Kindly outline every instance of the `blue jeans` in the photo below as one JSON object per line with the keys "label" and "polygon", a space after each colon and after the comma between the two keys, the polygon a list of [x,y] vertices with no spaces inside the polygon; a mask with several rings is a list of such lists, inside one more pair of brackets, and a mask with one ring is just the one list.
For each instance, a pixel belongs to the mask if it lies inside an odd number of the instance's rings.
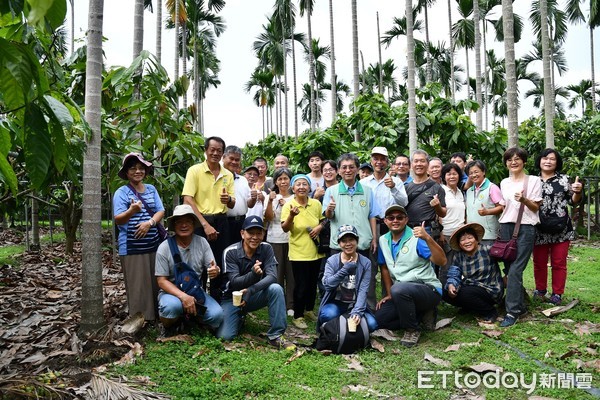
{"label": "blue jeans", "polygon": [[[171,319],[176,319],[180,317],[184,314],[183,306],[180,300],[175,296],[164,292],[159,295],[159,303],[158,308],[160,317]],[[215,329],[219,327],[223,321],[224,313],[221,307],[213,298],[206,294],[204,306],[206,307],[206,311],[202,317],[203,322]]]}
{"label": "blue jeans", "polygon": [[[324,323],[335,318],[336,318],[345,313],[351,311],[348,303],[346,303],[335,301],[336,302],[331,302],[324,305],[320,308],[319,312],[317,325],[317,329]],[[365,318],[370,332],[376,331],[378,327],[375,319],[368,309],[365,310],[363,318]]]}
{"label": "blue jeans", "polygon": [[222,304],[224,315],[223,322],[217,331],[216,336],[225,340],[230,340],[237,336],[240,328],[241,317],[243,313],[252,312],[267,306],[268,308],[270,327],[267,333],[267,337],[271,340],[280,337],[285,331],[287,327],[286,308],[284,294],[282,287],[278,283],[273,283],[268,288],[253,294],[249,299],[244,308],[234,306],[231,299],[225,299]]}
{"label": "blue jeans", "polygon": [[[526,311],[526,306],[524,300],[523,273],[532,254],[536,235],[536,228],[532,225],[527,225],[521,224],[517,240],[517,256],[514,262],[504,262],[504,271],[507,276],[506,298],[505,303],[506,312],[514,316],[518,316]],[[500,223],[500,237],[504,240],[509,240],[512,236],[515,224],[513,223]]]}

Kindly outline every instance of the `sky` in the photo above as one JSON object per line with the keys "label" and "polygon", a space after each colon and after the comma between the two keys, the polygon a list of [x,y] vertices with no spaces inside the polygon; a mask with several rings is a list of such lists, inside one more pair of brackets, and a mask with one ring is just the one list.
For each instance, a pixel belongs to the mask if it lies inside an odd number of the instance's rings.
{"label": "sky", "polygon": [[[245,93],[244,86],[258,62],[252,50],[252,43],[262,30],[272,12],[273,0],[228,0],[220,15],[225,19],[227,30],[218,38],[217,57],[221,60],[220,87],[209,89],[205,103],[205,136],[221,136],[227,143],[242,147],[248,142],[257,143],[262,137],[262,111],[253,103],[253,93]],[[132,62],[133,44],[133,0],[104,0],[103,36],[107,38],[103,46],[108,66],[127,66]],[[392,27],[394,17],[404,16],[404,1],[378,0],[358,0],[358,19],[359,49],[363,54],[365,67],[378,62],[376,13],[379,12],[381,35]],[[333,0],[335,39],[336,75],[352,88],[352,53],[351,0]],[[589,31],[583,26],[570,26],[564,48],[569,69],[557,82],[563,86],[577,83],[582,79],[590,79]],[[429,11],[430,38],[433,42],[444,41],[448,46],[448,3],[437,1]],[[320,46],[330,45],[329,2],[322,0],[316,2],[312,18],[312,38],[320,38]],[[527,21],[522,39],[515,47],[516,58],[530,53],[534,39],[528,19],[531,0],[514,2],[515,11]],[[396,79],[402,83],[401,71],[406,65],[406,44],[403,38],[394,41],[388,48],[382,46],[382,60],[393,59],[397,68]],[[162,41],[162,63],[172,77],[174,72],[173,32],[163,28]],[[146,11],[144,15],[144,49],[156,53],[156,14]],[[83,41],[87,24],[87,2],[75,2],[75,38]],[[519,122],[540,112],[532,106],[532,100],[521,98],[532,85],[520,84],[521,102]],[[298,87],[308,81],[308,69],[298,52],[296,56]],[[331,123],[330,102],[323,103],[323,119],[319,127],[324,128]],[[491,47],[493,36],[489,33],[488,46],[494,49],[498,57],[503,57],[504,51],[502,42]],[[289,134],[294,135],[292,96],[290,90],[289,105]],[[307,32],[307,20],[298,15],[296,21],[297,31]],[[455,62],[465,67],[465,50],[457,49]],[[472,77],[475,69],[474,55],[471,50],[469,63]],[[595,54],[600,53],[600,39],[595,39]],[[460,17],[453,4],[452,17],[454,22]],[[535,63],[535,69],[542,75],[542,61]],[[307,124],[300,122],[299,133],[308,128]],[[466,98],[465,89],[457,95],[457,99]],[[415,33],[415,38],[424,39],[424,33]],[[578,107],[568,113],[580,113]],[[288,69],[291,70],[291,58],[288,58]],[[287,84],[292,85],[291,74]],[[163,6],[163,19],[167,13]],[[596,72],[600,62],[596,59]],[[346,107],[351,98],[345,99]],[[70,20],[70,9],[66,17]],[[188,104],[193,101],[190,94]],[[497,7],[498,16],[502,11]],[[302,96],[298,90],[298,100]]]}

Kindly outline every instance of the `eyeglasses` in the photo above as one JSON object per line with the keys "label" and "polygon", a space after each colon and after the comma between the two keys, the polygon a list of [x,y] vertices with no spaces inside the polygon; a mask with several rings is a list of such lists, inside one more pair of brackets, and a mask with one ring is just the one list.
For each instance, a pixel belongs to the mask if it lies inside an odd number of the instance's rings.
{"label": "eyeglasses", "polygon": [[409,163],[405,162],[397,162],[399,163],[394,163],[395,166],[409,166]]}
{"label": "eyeglasses", "polygon": [[389,221],[402,221],[406,219],[407,217],[404,215],[392,215],[384,217]]}
{"label": "eyeglasses", "polygon": [[335,173],[336,171],[337,170],[330,168],[332,169],[324,169],[323,168],[322,173]]}

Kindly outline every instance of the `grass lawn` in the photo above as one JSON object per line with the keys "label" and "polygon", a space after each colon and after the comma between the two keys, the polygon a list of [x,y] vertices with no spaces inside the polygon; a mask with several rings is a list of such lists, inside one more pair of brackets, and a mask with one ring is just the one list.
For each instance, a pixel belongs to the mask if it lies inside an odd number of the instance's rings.
{"label": "grass lawn", "polygon": [[[151,330],[145,338],[144,354],[131,365],[111,368],[108,373],[115,376],[147,377],[157,385],[152,389],[180,399],[231,399],[254,398],[277,399],[384,398],[429,399],[526,399],[532,396],[560,399],[586,399],[600,396],[600,371],[598,356],[600,337],[596,324],[600,324],[600,295],[598,290],[600,279],[597,269],[600,259],[600,249],[577,245],[570,252],[569,272],[564,304],[575,298],[581,301],[575,308],[550,319],[540,313],[551,305],[534,302],[530,304],[531,314],[511,328],[501,329],[497,326],[480,326],[473,317],[459,313],[455,308],[444,304],[439,307],[439,318],[456,317],[449,327],[423,334],[417,347],[406,349],[398,342],[375,338],[384,347],[383,353],[371,348],[352,356],[326,355],[301,346],[312,343],[314,323],[304,333],[288,326],[288,336],[297,343],[300,356],[290,360],[295,353],[273,350],[267,346],[263,334],[267,328],[267,313],[263,310],[248,317],[242,336],[231,343],[223,343],[204,331],[192,330],[193,344],[177,342],[156,343],[156,330]],[[488,385],[481,384],[470,389],[455,385],[455,373],[465,375],[472,371],[468,368],[481,363],[489,363],[503,368],[504,385],[487,374]],[[592,379],[590,391],[568,387],[570,380],[564,381],[564,372],[580,379]],[[525,284],[530,294],[533,289],[533,271],[530,263],[525,272]],[[418,388],[419,373],[432,381],[423,381],[432,388]],[[536,388],[513,382],[512,377],[521,375],[527,385],[536,384]],[[469,382],[481,381],[482,374],[471,373]],[[482,331],[490,331],[498,337],[487,337]],[[465,385],[465,378],[459,378],[459,384]],[[444,374],[449,374],[444,386]],[[541,387],[545,381],[549,387]]]}

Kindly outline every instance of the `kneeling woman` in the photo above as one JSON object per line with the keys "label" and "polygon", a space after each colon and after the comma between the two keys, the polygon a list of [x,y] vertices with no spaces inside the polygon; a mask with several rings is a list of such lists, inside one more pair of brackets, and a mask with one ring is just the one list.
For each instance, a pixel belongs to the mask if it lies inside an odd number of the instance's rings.
{"label": "kneeling woman", "polygon": [[485,230],[483,226],[477,223],[472,223],[459,228],[452,236],[450,240],[450,246],[457,252],[453,260],[453,265],[449,267],[447,281],[444,289],[443,300],[450,304],[462,308],[479,316],[488,321],[495,321],[497,317],[496,305],[502,300],[503,282],[498,263],[489,254],[490,245],[481,243]]}
{"label": "kneeling woman", "polygon": [[341,252],[333,255],[327,259],[324,274],[322,281],[325,289],[320,305],[317,327],[324,323],[345,313],[349,313],[351,318],[359,325],[362,318],[365,318],[370,332],[377,330],[377,324],[374,317],[369,310],[366,303],[371,274],[371,261],[357,252],[359,239],[356,227],[349,225],[341,225],[337,233],[337,239]]}

